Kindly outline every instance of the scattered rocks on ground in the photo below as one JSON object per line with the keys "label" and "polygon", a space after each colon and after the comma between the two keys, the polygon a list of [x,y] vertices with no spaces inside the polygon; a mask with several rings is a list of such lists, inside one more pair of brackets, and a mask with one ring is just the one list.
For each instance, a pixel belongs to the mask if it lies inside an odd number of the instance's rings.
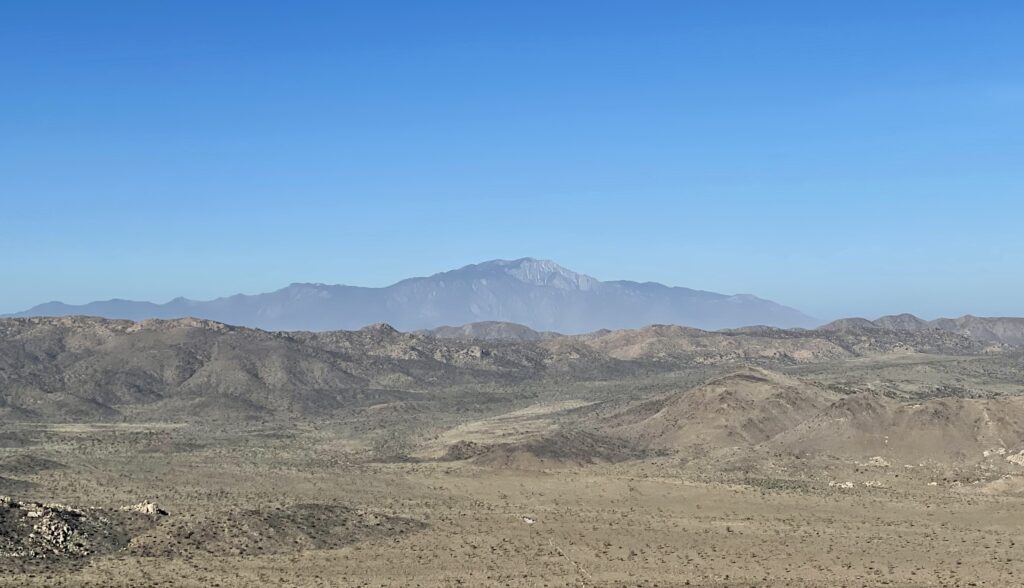
{"label": "scattered rocks on ground", "polygon": [[159,515],[164,516],[168,515],[168,512],[164,510],[157,504],[148,500],[143,500],[145,501],[132,505],[121,507],[120,511],[131,512],[136,512],[148,515]]}
{"label": "scattered rocks on ground", "polygon": [[50,555],[67,556],[84,556],[90,553],[87,536],[79,531],[81,520],[87,516],[83,511],[59,504],[46,504],[34,502],[21,503],[9,497],[0,497],[0,557],[46,557]]}
{"label": "scattered rocks on ground", "polygon": [[1005,460],[1010,463],[1021,466],[1024,466],[1024,451],[1019,452],[1019,453],[1007,456]]}
{"label": "scattered rocks on ground", "polygon": [[82,509],[62,504],[20,501],[8,496],[0,496],[0,564],[5,557],[26,560],[46,559],[75,560],[99,553],[108,553],[124,547],[130,539],[130,530],[148,527],[152,524],[139,517],[140,513],[155,514],[164,513],[154,504],[145,502],[130,508],[130,513],[124,510]]}

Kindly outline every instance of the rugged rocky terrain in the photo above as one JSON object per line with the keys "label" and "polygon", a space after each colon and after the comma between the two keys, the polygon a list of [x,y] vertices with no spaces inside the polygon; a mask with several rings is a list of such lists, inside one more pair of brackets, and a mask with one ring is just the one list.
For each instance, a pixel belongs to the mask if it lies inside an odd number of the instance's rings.
{"label": "rugged rocky terrain", "polygon": [[955,319],[943,318],[927,321],[910,314],[882,316],[874,321],[863,319],[844,319],[830,323],[821,328],[830,330],[867,329],[876,328],[886,330],[919,332],[924,331],[944,331],[959,334],[978,340],[1016,345],[1024,345],[1024,318],[1010,317],[978,317],[967,315]]}
{"label": "rugged rocky terrain", "polygon": [[964,355],[1002,353],[1005,346],[939,330],[897,331],[873,328],[790,330],[760,328],[715,333],[670,325],[623,331],[601,331],[581,336],[549,336],[534,340],[452,339],[397,331],[387,325],[373,325],[356,331],[310,332],[269,332],[195,319],[133,322],[81,317],[0,319],[0,410],[10,419],[105,420],[131,417],[165,419],[211,417],[226,419],[253,418],[270,413],[321,414],[363,405],[421,398],[420,392],[458,387],[495,387],[569,378],[583,381],[627,378],[692,368],[742,363],[785,365],[907,353]]}
{"label": "rugged rocky terrain", "polygon": [[561,337],[561,334],[549,331],[539,332],[522,325],[515,323],[495,321],[483,321],[466,324],[458,327],[452,326],[443,326],[432,329],[418,331],[417,334],[432,336],[437,338],[454,339],[499,340],[524,341],[536,341]]}
{"label": "rugged rocky terrain", "polygon": [[81,509],[56,503],[20,502],[6,496],[0,496],[0,570],[7,571],[53,567],[59,568],[80,566],[89,557],[109,554],[128,547],[133,535],[143,533],[157,524],[157,519],[168,514],[154,504],[147,502],[115,509]]}
{"label": "rugged rocky terrain", "polygon": [[851,321],[812,331],[756,327],[714,332],[671,326],[541,337],[508,325],[471,326],[441,333],[402,333],[386,325],[334,332],[269,332],[195,319],[134,322],[80,317],[0,319],[0,496],[0,586],[307,585],[731,586],[1008,585],[1020,584],[1024,489],[1024,349],[1006,341],[941,329]]}

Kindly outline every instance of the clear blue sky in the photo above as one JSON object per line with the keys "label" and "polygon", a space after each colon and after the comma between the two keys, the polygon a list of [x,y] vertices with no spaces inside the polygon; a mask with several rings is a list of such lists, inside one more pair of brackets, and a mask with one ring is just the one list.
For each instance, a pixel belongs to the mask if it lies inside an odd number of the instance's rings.
{"label": "clear blue sky", "polygon": [[908,311],[923,315],[1024,314],[1024,2],[947,1],[387,2],[25,1],[4,2],[0,13],[0,313],[55,299],[73,303],[117,297],[163,301],[179,295],[197,298],[272,290],[295,281],[380,285],[492,258],[543,257],[602,279],[650,280],[729,293],[748,292],[789,304],[820,318]]}

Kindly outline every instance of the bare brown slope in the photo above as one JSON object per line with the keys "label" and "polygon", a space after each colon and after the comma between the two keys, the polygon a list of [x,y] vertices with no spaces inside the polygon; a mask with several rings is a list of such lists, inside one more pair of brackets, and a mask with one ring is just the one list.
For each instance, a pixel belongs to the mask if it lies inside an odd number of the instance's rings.
{"label": "bare brown slope", "polygon": [[648,447],[675,449],[702,447],[712,448],[755,445],[767,440],[815,415],[837,399],[837,394],[781,374],[758,368],[745,368],[694,388],[668,397],[662,401],[656,413],[631,423],[619,424],[611,429],[612,433]]}
{"label": "bare brown slope", "polygon": [[1024,398],[977,399],[945,398],[907,405],[870,392],[842,398],[817,415],[772,439],[767,445],[800,454],[824,454],[852,458],[875,456],[915,463],[926,460],[971,462],[982,460],[985,451],[1003,450],[1014,453],[1024,448]]}

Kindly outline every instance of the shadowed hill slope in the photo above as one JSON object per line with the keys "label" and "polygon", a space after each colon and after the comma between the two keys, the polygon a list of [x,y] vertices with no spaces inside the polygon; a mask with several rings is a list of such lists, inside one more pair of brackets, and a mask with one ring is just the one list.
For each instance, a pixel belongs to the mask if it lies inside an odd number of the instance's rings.
{"label": "shadowed hill slope", "polygon": [[405,397],[401,390],[414,390],[468,382],[496,382],[521,372],[530,372],[542,366],[543,354],[537,349],[498,345],[486,348],[400,333],[382,325],[353,332],[313,333],[272,333],[192,319],[134,322],[74,317],[44,319],[0,319],[0,405],[7,415],[82,419],[115,417],[118,407],[145,406],[154,414],[168,416],[198,414],[204,411],[257,414],[271,409],[313,414],[341,406]]}

